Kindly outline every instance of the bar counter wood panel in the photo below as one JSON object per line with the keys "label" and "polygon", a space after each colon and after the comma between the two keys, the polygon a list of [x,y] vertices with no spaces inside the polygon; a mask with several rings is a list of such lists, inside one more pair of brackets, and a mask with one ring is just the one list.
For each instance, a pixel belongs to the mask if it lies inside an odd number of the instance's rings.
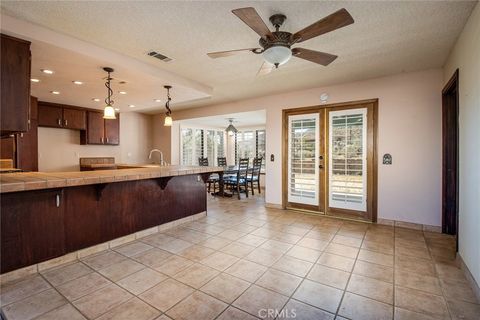
{"label": "bar counter wood panel", "polygon": [[[89,185],[41,190],[4,193],[1,198],[1,273],[7,272],[54,258],[81,249],[98,244],[168,222],[206,211],[206,192],[204,182],[195,175],[180,176]],[[58,208],[56,202],[57,194],[60,200]]]}

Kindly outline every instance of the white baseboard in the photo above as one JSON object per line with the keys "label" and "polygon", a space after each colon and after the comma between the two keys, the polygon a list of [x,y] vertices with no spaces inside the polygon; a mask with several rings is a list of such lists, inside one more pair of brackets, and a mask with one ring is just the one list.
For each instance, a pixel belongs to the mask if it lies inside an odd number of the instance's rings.
{"label": "white baseboard", "polygon": [[468,267],[459,253],[457,253],[457,260],[459,261],[460,267],[464,273],[464,274],[472,289],[477,299],[477,301],[480,301],[480,287],[471,273]]}

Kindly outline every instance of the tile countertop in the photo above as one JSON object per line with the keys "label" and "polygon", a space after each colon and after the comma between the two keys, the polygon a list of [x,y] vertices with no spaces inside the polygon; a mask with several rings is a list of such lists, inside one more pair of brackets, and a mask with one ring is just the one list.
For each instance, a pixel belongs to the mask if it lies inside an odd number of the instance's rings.
{"label": "tile countertop", "polygon": [[136,165],[132,164],[124,165],[119,164],[116,170],[81,171],[69,172],[30,172],[8,173],[0,174],[0,192],[4,193],[22,191],[85,185],[133,180],[137,180],[186,175],[223,171],[222,167],[179,166],[174,166]]}

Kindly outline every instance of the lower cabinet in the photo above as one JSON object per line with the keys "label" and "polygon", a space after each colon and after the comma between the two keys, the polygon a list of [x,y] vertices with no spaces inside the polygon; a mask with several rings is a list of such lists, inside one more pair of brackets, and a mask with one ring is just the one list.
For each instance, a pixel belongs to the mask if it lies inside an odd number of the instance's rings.
{"label": "lower cabinet", "polygon": [[197,175],[181,176],[90,185],[33,191],[27,191],[2,194],[0,198],[1,204],[1,273],[7,272],[54,258],[78,250],[102,243],[168,222],[206,211],[206,199],[205,184],[197,179]]}
{"label": "lower cabinet", "polygon": [[2,194],[0,199],[1,207],[1,273],[7,272],[15,269],[51,259],[65,254],[63,190],[50,189],[49,190],[31,191]]}

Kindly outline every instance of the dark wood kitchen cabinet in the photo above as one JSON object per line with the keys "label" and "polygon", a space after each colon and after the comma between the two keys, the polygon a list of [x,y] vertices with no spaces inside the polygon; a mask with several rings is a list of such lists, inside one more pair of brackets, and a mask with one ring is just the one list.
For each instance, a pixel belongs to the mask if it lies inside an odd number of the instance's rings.
{"label": "dark wood kitchen cabinet", "polygon": [[37,98],[31,96],[30,114],[31,114],[30,124],[30,128],[27,133],[16,134],[16,168],[21,169],[25,171],[38,171],[38,116]]}
{"label": "dark wood kitchen cabinet", "polygon": [[38,171],[38,142],[37,109],[37,98],[31,97],[30,113],[31,115],[30,123],[28,132],[14,134],[11,136],[1,138],[1,145],[0,158],[5,159],[12,159],[14,168],[21,169],[25,171]]}
{"label": "dark wood kitchen cabinet", "polygon": [[117,113],[117,119],[105,119],[105,140],[106,144],[114,145],[118,145],[119,143],[119,116]]}
{"label": "dark wood kitchen cabinet", "polygon": [[28,131],[29,127],[30,90],[31,57],[30,46],[30,42],[24,40],[1,34],[1,65],[0,69],[1,75],[1,93],[0,116],[0,126],[1,136],[7,136],[14,133]]}
{"label": "dark wood kitchen cabinet", "polygon": [[2,255],[1,264],[1,274],[21,267],[30,265],[56,257],[65,254],[64,212],[63,199],[63,192],[61,189],[45,190],[2,194],[0,199],[1,205],[1,251]]}
{"label": "dark wood kitchen cabinet", "polygon": [[39,102],[39,116],[38,125],[44,127],[49,127],[70,129],[79,130],[86,130],[86,111],[78,108],[50,103],[44,102]]}
{"label": "dark wood kitchen cabinet", "polygon": [[81,132],[81,144],[91,144],[114,145],[118,145],[119,143],[120,130],[119,121],[119,114],[115,115],[118,117],[115,119],[103,119],[103,112],[97,111],[87,111],[87,130]]}

